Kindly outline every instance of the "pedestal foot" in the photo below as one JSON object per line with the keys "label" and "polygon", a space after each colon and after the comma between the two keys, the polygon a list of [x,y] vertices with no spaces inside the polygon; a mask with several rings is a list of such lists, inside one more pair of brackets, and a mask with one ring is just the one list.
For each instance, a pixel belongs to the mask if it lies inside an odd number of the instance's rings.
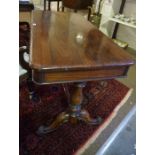
{"label": "pedestal foot", "polygon": [[42,134],[50,133],[51,132],[58,128],[58,127],[64,123],[69,121],[71,123],[75,124],[80,120],[81,120],[91,125],[97,125],[101,123],[102,121],[103,120],[99,117],[98,117],[95,119],[91,118],[89,114],[86,110],[82,109],[81,110],[81,105],[83,101],[83,88],[85,87],[86,83],[76,83],[75,85],[75,89],[73,90],[72,95],[69,94],[68,89],[65,89],[68,87],[64,87],[64,90],[66,94],[66,95],[69,99],[68,98],[68,102],[70,102],[69,106],[66,112],[63,112],[57,116],[57,117],[51,125],[47,126],[42,126],[38,129],[37,133],[41,135]]}
{"label": "pedestal foot", "polygon": [[93,125],[97,125],[101,123],[102,122],[102,118],[101,117],[97,117],[96,119],[90,117],[90,115],[86,110],[82,110],[80,113],[79,120],[82,120],[89,124]]}
{"label": "pedestal foot", "polygon": [[48,126],[40,126],[38,129],[37,134],[41,135],[44,134],[49,133],[57,129],[59,126],[68,121],[69,116],[70,115],[65,112],[63,112],[59,114],[54,121],[55,122],[51,122],[53,123]]}

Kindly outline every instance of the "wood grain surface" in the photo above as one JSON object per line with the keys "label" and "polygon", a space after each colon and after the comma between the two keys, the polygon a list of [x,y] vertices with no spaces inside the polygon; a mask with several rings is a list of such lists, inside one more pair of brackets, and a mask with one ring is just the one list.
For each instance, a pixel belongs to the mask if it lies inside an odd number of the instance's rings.
{"label": "wood grain surface", "polygon": [[[59,12],[43,11],[34,11],[32,15],[31,32],[30,62],[31,67],[38,76],[38,72],[43,78],[43,74],[45,75],[43,79],[45,83],[47,77],[49,82],[53,81],[48,79],[56,76],[61,76],[60,80],[64,79],[69,76],[69,80],[75,79],[76,81],[77,73],[78,75],[82,74],[81,78],[77,78],[79,79],[83,79],[83,76],[89,78],[94,78],[95,74],[99,74],[105,78],[104,75],[107,77],[110,76],[109,72],[106,76],[106,71],[111,69],[111,73],[116,71],[121,70],[121,74],[111,74],[112,78],[114,75],[121,76],[126,74],[125,72],[128,68],[128,67],[134,63],[132,57],[123,49],[117,46],[111,39],[106,36],[101,32],[93,25],[82,16],[76,13]],[[97,72],[92,73],[92,70]],[[73,72],[75,76],[73,76]],[[74,72],[79,71],[76,73]]]}

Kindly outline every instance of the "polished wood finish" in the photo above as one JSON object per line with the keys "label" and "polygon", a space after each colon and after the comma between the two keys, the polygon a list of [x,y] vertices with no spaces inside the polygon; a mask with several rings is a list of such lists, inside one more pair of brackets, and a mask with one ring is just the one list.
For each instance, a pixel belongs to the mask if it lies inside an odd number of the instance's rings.
{"label": "polished wood finish", "polygon": [[49,12],[35,11],[33,14],[33,19],[31,31],[31,52],[30,63],[33,73],[34,81],[41,84],[48,83],[73,82],[77,81],[89,80],[104,79],[122,76],[126,75],[126,71],[131,64],[133,64],[133,61],[127,52],[120,48],[94,26],[90,22],[86,21],[83,17],[77,14],[73,13],[53,12]]}
{"label": "polished wood finish", "polygon": [[65,112],[60,113],[56,118],[50,125],[46,126],[40,126],[37,132],[39,134],[45,134],[51,132],[55,130],[61,125],[69,121],[73,124],[75,124],[79,121],[81,120],[87,123],[88,124],[92,125],[96,125],[101,123],[102,119],[99,117],[95,119],[91,118],[87,110],[81,108],[81,107],[83,100],[83,89],[86,85],[86,83],[77,83],[73,86],[75,86],[75,88],[72,93],[72,95],[70,99],[70,104],[68,110]]}
{"label": "polished wood finish", "polygon": [[22,22],[30,22],[31,18],[31,13],[34,9],[34,5],[32,1],[30,0],[29,2],[25,2],[19,1],[19,21]]}
{"label": "polished wood finish", "polygon": [[40,84],[57,83],[61,83],[81,81],[89,81],[98,80],[102,80],[110,78],[114,78],[119,77],[126,76],[126,70],[129,68],[126,66],[120,66],[116,67],[104,67],[101,69],[99,69],[95,70],[95,69],[80,71],[81,70],[71,71],[56,71],[58,72],[53,71],[52,73],[47,71],[46,74],[44,71],[40,71],[34,70],[33,73],[34,74],[33,78],[36,83]]}
{"label": "polished wood finish", "polygon": [[82,88],[83,89],[85,85],[84,81],[97,80],[121,77],[126,76],[129,68],[134,62],[128,53],[116,45],[112,40],[107,37],[88,21],[84,19],[84,17],[75,13],[54,12],[46,11],[34,11],[32,16],[31,35],[30,60],[30,65],[33,71],[32,75],[34,82],[40,84],[63,83],[74,82],[76,89],[70,95],[66,88],[65,91],[68,97],[69,107],[67,111],[63,112],[57,117],[55,121],[48,126],[42,126],[38,129],[38,133],[41,134],[48,133],[54,130],[62,124],[68,121],[73,123],[77,123],[79,119],[91,124],[97,124],[101,122],[101,118],[92,119],[87,111],[80,108],[83,100]]}

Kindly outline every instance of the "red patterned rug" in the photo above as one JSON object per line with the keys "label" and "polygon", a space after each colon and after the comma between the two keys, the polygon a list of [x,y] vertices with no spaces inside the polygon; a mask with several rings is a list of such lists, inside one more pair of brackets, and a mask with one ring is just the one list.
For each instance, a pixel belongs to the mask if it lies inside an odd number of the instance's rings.
{"label": "red patterned rug", "polygon": [[[111,80],[94,82],[89,82],[84,90],[85,99],[84,102],[84,107],[88,110],[92,117],[96,117],[97,115],[103,118],[102,124],[94,126],[88,125],[83,122],[79,122],[78,125],[73,125],[69,123],[66,123],[61,126],[55,131],[51,133],[41,136],[37,136],[36,132],[39,126],[46,123],[50,123],[58,114],[66,109],[68,105],[67,104],[63,89],[61,85],[56,85],[36,86],[36,92],[40,95],[41,99],[41,103],[34,103],[29,100],[28,95],[28,91],[25,80],[23,80],[19,87],[20,93],[19,99],[20,107],[20,114],[19,118],[20,122],[20,144],[19,148],[20,152],[20,155],[66,155],[79,154],[85,150],[99,135],[109,123],[116,114],[118,110],[123,104],[131,94],[131,90],[126,86],[115,80]],[[71,91],[73,86],[69,84],[69,90]]]}

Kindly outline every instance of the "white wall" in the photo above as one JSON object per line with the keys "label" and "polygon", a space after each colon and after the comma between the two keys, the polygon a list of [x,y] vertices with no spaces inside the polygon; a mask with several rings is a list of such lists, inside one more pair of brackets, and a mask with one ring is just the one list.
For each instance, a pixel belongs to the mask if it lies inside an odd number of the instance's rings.
{"label": "white wall", "polygon": [[[120,6],[122,0],[103,0],[104,2],[102,6],[102,11],[101,9],[102,17],[100,26],[100,30],[106,34],[107,35],[111,37],[113,32],[115,22],[109,21],[109,17],[112,17],[113,15],[118,13]],[[117,39],[119,39],[128,43],[130,48],[136,49],[136,29],[132,28],[119,24],[119,28],[117,34]],[[136,15],[136,0],[126,0],[126,3],[124,7],[124,11],[123,13],[125,16],[134,17],[135,19]]]}
{"label": "white wall", "polygon": [[40,5],[44,3],[44,0],[33,0],[31,1],[35,4],[33,5]]}
{"label": "white wall", "polygon": [[[125,26],[119,25],[118,33],[117,34],[117,38],[118,38],[125,41],[126,42],[128,42],[130,47],[134,48],[135,50],[136,48],[136,29]],[[124,8],[124,13],[127,17],[128,16],[135,18],[136,16],[136,0],[127,0],[127,1]]]}

